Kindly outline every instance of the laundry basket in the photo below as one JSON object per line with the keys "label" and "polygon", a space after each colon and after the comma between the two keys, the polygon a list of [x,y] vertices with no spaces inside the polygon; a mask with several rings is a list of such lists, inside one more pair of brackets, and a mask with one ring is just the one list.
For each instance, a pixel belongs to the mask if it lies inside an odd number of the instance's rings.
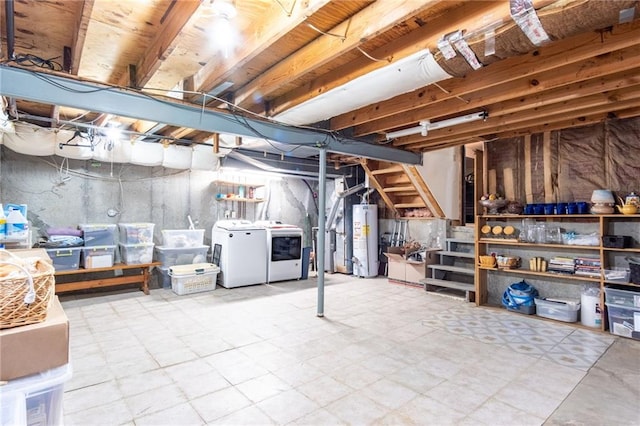
{"label": "laundry basket", "polygon": [[205,263],[199,263],[199,264],[177,265],[169,268],[169,274],[171,278],[172,291],[179,295],[215,290],[216,286],[217,276],[220,270],[215,264]]}
{"label": "laundry basket", "polygon": [[42,322],[46,319],[47,310],[55,292],[55,280],[54,276],[55,270],[52,264],[42,259],[34,258],[21,258],[5,250],[0,250],[0,329],[8,328]]}

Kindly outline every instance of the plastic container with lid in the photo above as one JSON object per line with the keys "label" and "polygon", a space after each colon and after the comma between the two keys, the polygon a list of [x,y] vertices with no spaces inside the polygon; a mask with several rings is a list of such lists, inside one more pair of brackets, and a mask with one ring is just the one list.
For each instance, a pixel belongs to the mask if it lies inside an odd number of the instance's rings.
{"label": "plastic container with lid", "polygon": [[118,242],[117,224],[81,224],[77,227],[83,231],[84,247],[105,246],[115,246]]}
{"label": "plastic container with lid", "polygon": [[118,227],[120,232],[119,244],[146,244],[153,243],[154,231],[155,223],[118,223]]}
{"label": "plastic container with lid", "polygon": [[1,387],[0,398],[0,425],[63,425],[63,399],[64,383],[68,381],[72,375],[71,365],[67,364],[60,367],[52,369],[36,374],[9,381]]}
{"label": "plastic container with lid", "polygon": [[125,264],[144,264],[152,262],[154,245],[153,243],[148,243],[144,244],[119,244],[120,251],[121,257],[121,261]]}

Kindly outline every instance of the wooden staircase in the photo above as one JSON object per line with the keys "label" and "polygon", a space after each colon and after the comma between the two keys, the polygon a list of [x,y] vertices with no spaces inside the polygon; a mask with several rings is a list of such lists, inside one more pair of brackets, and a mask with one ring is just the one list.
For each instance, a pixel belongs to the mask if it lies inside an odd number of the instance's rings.
{"label": "wooden staircase", "polygon": [[395,217],[404,217],[405,213],[413,209],[429,209],[434,217],[444,218],[445,215],[426,183],[423,179],[416,167],[402,164],[362,159],[361,164],[368,176],[370,183],[378,192],[389,209],[393,210]]}

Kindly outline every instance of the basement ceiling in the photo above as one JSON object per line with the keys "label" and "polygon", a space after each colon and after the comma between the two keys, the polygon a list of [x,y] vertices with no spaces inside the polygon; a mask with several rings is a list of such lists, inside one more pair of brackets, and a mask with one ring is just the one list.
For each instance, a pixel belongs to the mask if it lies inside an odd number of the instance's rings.
{"label": "basement ceiling", "polygon": [[[190,106],[254,120],[274,120],[321,130],[346,143],[331,146],[337,161],[349,162],[352,155],[366,156],[366,146],[357,152],[349,148],[353,140],[394,151],[415,153],[600,122],[608,119],[640,116],[640,7],[637,1],[531,0],[496,1],[354,0],[62,0],[58,1],[14,0],[4,1],[0,13],[2,67],[17,67],[86,84],[104,84]],[[210,125],[181,127],[175,123],[151,121],[130,111],[121,115],[98,104],[91,108],[26,94],[8,103],[10,117],[51,127],[69,127],[69,122],[101,127],[113,122],[138,135],[181,144],[220,144],[221,148],[276,152],[283,151],[274,141],[295,145],[295,140],[278,140],[276,131],[268,142],[259,137],[216,136]],[[387,133],[484,111],[485,119],[393,138]],[[222,16],[215,8],[226,2],[235,5],[236,16]],[[306,147],[287,155],[312,156],[315,150]],[[14,93],[0,85],[0,94]],[[517,16],[515,7],[526,10]]]}

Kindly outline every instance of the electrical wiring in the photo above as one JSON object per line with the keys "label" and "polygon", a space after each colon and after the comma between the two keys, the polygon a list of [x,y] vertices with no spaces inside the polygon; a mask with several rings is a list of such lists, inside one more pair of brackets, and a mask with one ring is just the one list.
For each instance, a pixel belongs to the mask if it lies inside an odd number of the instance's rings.
{"label": "electrical wiring", "polygon": [[50,59],[46,59],[30,54],[17,54],[12,61],[22,66],[31,67],[37,67],[44,68],[55,71],[63,71],[63,66],[54,60],[61,58],[59,56]]}

